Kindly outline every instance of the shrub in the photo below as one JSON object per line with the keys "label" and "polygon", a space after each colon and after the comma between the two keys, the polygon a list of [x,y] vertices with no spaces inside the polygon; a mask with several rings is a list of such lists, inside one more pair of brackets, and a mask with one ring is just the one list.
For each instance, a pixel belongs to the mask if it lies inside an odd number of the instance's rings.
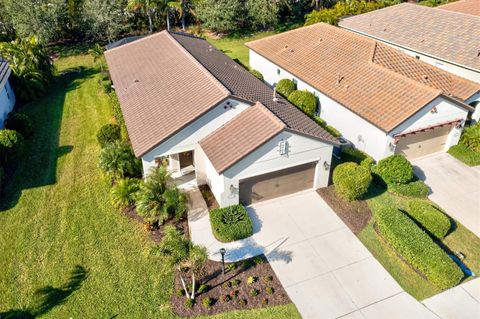
{"label": "shrub", "polygon": [[314,94],[311,93],[305,90],[303,91],[295,90],[297,91],[293,91],[288,97],[288,100],[293,104],[305,112],[308,116],[313,116],[316,110],[317,106],[317,100]]}
{"label": "shrub", "polygon": [[101,147],[103,148],[107,145],[116,141],[119,141],[121,138],[121,129],[119,125],[115,124],[104,124],[100,129],[97,134],[97,140]]}
{"label": "shrub", "polygon": [[264,306],[268,305],[268,301],[269,302],[267,298],[263,298],[261,302],[263,306]]}
{"label": "shrub", "polygon": [[463,145],[475,152],[480,152],[480,121],[475,124],[465,128],[461,137],[460,142]]}
{"label": "shrub", "polygon": [[260,265],[264,263],[265,261],[262,256],[257,256],[253,258],[253,260],[256,265]]}
{"label": "shrub", "polygon": [[178,297],[182,297],[184,294],[184,289],[180,288],[178,288],[176,292],[176,294]]}
{"label": "shrub", "polygon": [[4,180],[5,178],[5,174],[4,170],[2,166],[0,166],[0,195],[1,195],[3,187]]}
{"label": "shrub", "polygon": [[264,277],[264,281],[266,282],[270,282],[273,281],[273,276],[269,275],[269,276]]}
{"label": "shrub", "polygon": [[286,98],[288,98],[291,93],[295,90],[296,90],[296,86],[294,82],[292,80],[288,79],[281,79],[277,84],[275,87],[277,92]]}
{"label": "shrub", "polygon": [[254,288],[250,290],[250,296],[254,297],[258,295],[259,295],[259,290]]}
{"label": "shrub", "polygon": [[374,171],[388,184],[392,183],[403,184],[410,182],[414,177],[413,168],[411,164],[404,156],[400,155],[392,155],[390,156],[379,161],[379,162]]}
{"label": "shrub", "polygon": [[2,129],[0,132],[0,164],[4,165],[12,163],[16,161],[20,158],[24,151],[25,146],[24,143],[24,139],[22,135],[18,132],[12,130],[6,129]]}
{"label": "shrub", "polygon": [[252,284],[256,282],[257,278],[253,276],[249,276],[247,279],[247,283],[250,284]]}
{"label": "shrub", "polygon": [[442,289],[446,289],[458,284],[463,277],[463,272],[451,258],[421,229],[406,215],[397,209],[392,207],[386,207],[376,212],[375,218],[378,229],[390,246],[395,250],[413,267],[425,275],[430,282]]}
{"label": "shrub", "polygon": [[248,259],[247,260],[243,260],[242,263],[242,267],[243,269],[247,269],[251,267],[252,265],[253,267],[253,263],[252,260]]}
{"label": "shrub", "polygon": [[190,309],[193,308],[194,302],[194,300],[190,298],[189,298],[185,300],[185,306]]}
{"label": "shrub", "polygon": [[262,81],[264,81],[264,78],[261,72],[257,71],[259,70],[252,69],[251,71],[250,69],[250,73],[256,77],[258,79]]}
{"label": "shrub", "polygon": [[13,130],[18,132],[26,139],[30,138],[33,134],[33,125],[31,120],[30,117],[25,114],[21,113],[10,113],[5,123],[5,128],[8,129]]}
{"label": "shrub", "polygon": [[140,187],[140,180],[132,178],[126,178],[119,180],[117,184],[113,186],[110,192],[111,201],[114,206],[118,208],[124,208],[131,205],[135,203],[135,194],[139,191]]}
{"label": "shrub", "polygon": [[178,220],[184,217],[187,211],[187,194],[180,192],[178,188],[173,186],[165,190],[163,194],[163,209],[169,217],[174,216]]}
{"label": "shrub", "polygon": [[330,125],[326,125],[324,128],[325,130],[333,136],[338,138],[339,137],[343,136],[342,135],[337,129]]}
{"label": "shrub", "polygon": [[366,153],[356,148],[352,147],[346,147],[342,149],[341,157],[343,161],[348,162],[354,162],[360,165],[365,160],[369,159],[369,161],[374,161],[372,157]]}
{"label": "shrub", "polygon": [[204,308],[208,308],[211,307],[211,306],[213,303],[212,299],[207,297],[207,298],[202,299],[202,304]]}
{"label": "shrub", "polygon": [[232,281],[231,279],[231,283],[230,286],[232,287],[236,287],[240,284],[240,280],[238,279],[234,279]]}
{"label": "shrub", "polygon": [[167,210],[163,209],[164,202],[165,200],[163,196],[167,188],[167,185],[170,180],[170,176],[166,168],[161,166],[150,171],[150,172],[145,183],[141,185],[136,198],[137,213],[151,223],[158,222],[162,223],[170,217]]}
{"label": "shrub", "polygon": [[229,296],[233,299],[237,299],[238,297],[239,291],[237,290],[232,290],[231,292],[230,290]]}
{"label": "shrub", "polygon": [[361,166],[355,163],[349,162],[350,163],[339,164],[335,169],[333,173],[333,181],[335,190],[340,196],[349,201],[355,200],[361,198],[367,191],[372,181],[372,177],[369,169],[363,166]]}
{"label": "shrub", "polygon": [[231,299],[232,298],[228,295],[222,295],[220,298],[220,302],[222,303],[226,303],[230,301]]}
{"label": "shrub", "polygon": [[221,242],[229,242],[245,238],[251,236],[253,232],[253,224],[245,208],[241,205],[234,205],[227,207],[214,209],[210,211],[210,220],[214,236]]}
{"label": "shrub", "polygon": [[131,147],[122,143],[117,141],[108,145],[102,149],[99,159],[99,166],[103,171],[114,179],[117,179],[127,177],[137,177],[141,175],[141,161],[136,158]]}
{"label": "shrub", "polygon": [[201,294],[208,291],[209,290],[209,286],[205,284],[201,284],[198,289],[197,292],[199,294]]}
{"label": "shrub", "polygon": [[409,203],[408,215],[414,219],[419,224],[431,234],[436,237],[441,239],[445,237],[451,228],[451,222],[448,216],[445,215],[441,210],[427,202],[419,200],[414,200]]}
{"label": "shrub", "polygon": [[111,84],[110,80],[103,80],[102,82],[102,86],[105,93],[107,94],[111,93],[113,89],[112,88],[112,82]]}
{"label": "shrub", "polygon": [[226,270],[232,271],[236,269],[237,268],[237,264],[234,262],[229,264],[228,264],[226,268],[228,269]]}
{"label": "shrub", "polygon": [[265,288],[265,291],[267,295],[272,295],[274,293],[274,289],[272,287],[269,287]]}
{"label": "shrub", "polygon": [[245,299],[240,299],[238,302],[240,306],[246,306],[247,304],[247,300]]}
{"label": "shrub", "polygon": [[409,197],[422,198],[426,198],[429,192],[428,186],[421,180],[410,182],[406,184],[388,184],[388,190],[393,193],[400,195]]}

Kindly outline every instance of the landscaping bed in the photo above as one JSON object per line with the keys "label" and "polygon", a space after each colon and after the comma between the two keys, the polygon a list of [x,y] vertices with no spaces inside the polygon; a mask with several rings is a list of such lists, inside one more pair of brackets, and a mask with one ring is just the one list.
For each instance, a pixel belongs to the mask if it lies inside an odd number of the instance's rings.
{"label": "landscaping bed", "polygon": [[199,189],[207,205],[209,211],[216,208],[219,208],[219,205],[214,196],[210,188],[207,184],[203,185],[198,186]]}
{"label": "landscaping bed", "polygon": [[358,234],[366,227],[370,220],[372,215],[370,208],[365,200],[350,202],[345,200],[336,194],[333,184],[330,186],[325,188],[321,188],[317,190],[318,193],[350,229],[351,229],[353,233]]}
{"label": "landscaping bed", "polygon": [[[175,278],[174,291],[171,301],[173,312],[181,316],[188,316],[209,315],[238,310],[243,310],[288,304],[292,303],[265,257],[262,255],[241,262],[226,264],[226,271],[224,276],[221,272],[221,262],[207,261],[198,280],[197,289],[203,284],[209,287],[207,291],[197,294],[193,307],[189,308],[186,305],[186,298],[184,294],[180,294],[182,287],[178,273]],[[209,307],[204,306],[203,300],[210,297],[211,303]],[[248,282],[249,277],[253,277],[257,280],[250,285]],[[251,295],[252,289],[256,289],[259,293],[255,296]],[[228,266],[234,264],[236,265],[236,270]],[[234,283],[235,279],[239,282]]]}

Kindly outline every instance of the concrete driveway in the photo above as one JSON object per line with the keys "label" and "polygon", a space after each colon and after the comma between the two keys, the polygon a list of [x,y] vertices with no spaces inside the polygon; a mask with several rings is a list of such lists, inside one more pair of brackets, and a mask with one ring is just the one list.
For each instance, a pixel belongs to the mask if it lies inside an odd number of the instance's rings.
{"label": "concrete driveway", "polygon": [[438,318],[425,307],[404,291],[315,191],[307,191],[250,206],[249,211],[255,222],[254,234],[251,238],[258,246],[275,248],[264,251],[271,265],[291,298],[304,318]]}
{"label": "concrete driveway", "polygon": [[426,157],[412,161],[416,174],[432,189],[429,198],[440,206],[451,216],[480,237],[480,167],[470,167],[459,161],[447,153],[441,153]]}

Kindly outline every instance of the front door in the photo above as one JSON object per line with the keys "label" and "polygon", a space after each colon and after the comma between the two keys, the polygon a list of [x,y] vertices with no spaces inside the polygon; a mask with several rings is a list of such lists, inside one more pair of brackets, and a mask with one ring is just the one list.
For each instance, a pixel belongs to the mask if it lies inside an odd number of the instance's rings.
{"label": "front door", "polygon": [[181,169],[191,166],[194,166],[193,151],[187,151],[185,152],[179,153],[180,170]]}

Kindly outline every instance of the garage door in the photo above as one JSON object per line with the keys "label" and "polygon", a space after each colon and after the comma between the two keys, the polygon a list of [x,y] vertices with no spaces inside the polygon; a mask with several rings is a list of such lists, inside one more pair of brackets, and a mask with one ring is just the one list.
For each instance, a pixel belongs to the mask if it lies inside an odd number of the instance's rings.
{"label": "garage door", "polygon": [[242,180],[241,179],[239,184],[240,198],[240,202],[245,205],[277,197],[286,195],[313,187],[313,182],[316,162],[302,165],[257,176]]}
{"label": "garage door", "polygon": [[433,153],[443,151],[445,146],[448,135],[452,128],[451,124],[446,126],[437,128],[423,132],[420,132],[400,138],[397,144],[395,153],[404,155],[408,158],[411,159],[427,155]]}

